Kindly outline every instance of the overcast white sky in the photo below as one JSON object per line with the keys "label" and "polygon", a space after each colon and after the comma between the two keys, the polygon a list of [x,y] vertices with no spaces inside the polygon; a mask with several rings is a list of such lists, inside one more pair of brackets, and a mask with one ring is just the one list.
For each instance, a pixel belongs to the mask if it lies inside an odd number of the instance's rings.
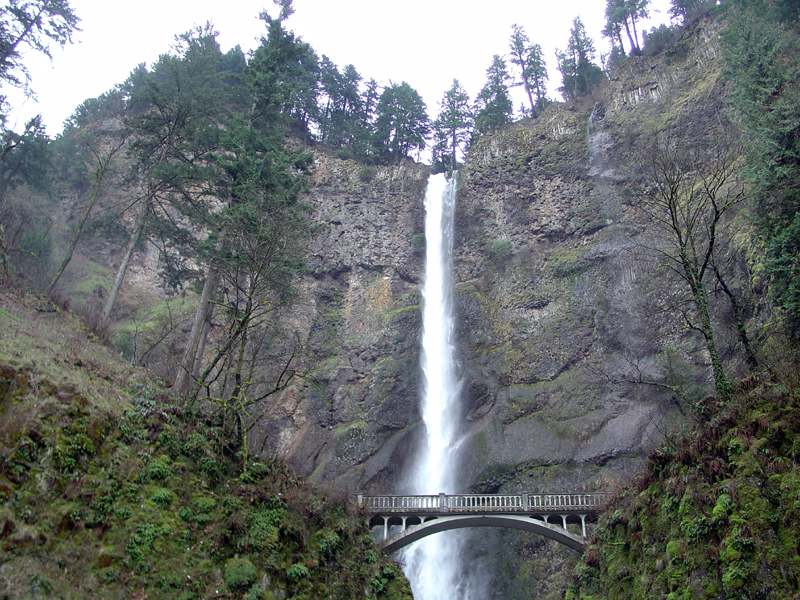
{"label": "overcast white sky", "polygon": [[[554,48],[565,48],[573,18],[580,15],[599,52],[608,52],[607,40],[601,37],[606,0],[557,0],[553,2],[509,0],[405,0],[398,2],[367,0],[294,0],[295,11],[286,26],[311,45],[320,57],[323,53],[341,67],[351,62],[365,79],[374,78],[381,84],[406,81],[422,95],[432,119],[438,114],[441,97],[457,77],[473,99],[485,82],[485,75],[494,54],[507,54],[512,23],[523,26],[532,43],[541,43],[551,74],[547,92],[551,98],[560,99],[555,89],[562,83],[555,69]],[[60,132],[63,122],[84,99],[98,96],[124,80],[137,63],[151,63],[168,50],[175,36],[209,20],[216,26],[223,51],[240,44],[245,53],[258,45],[257,39],[266,30],[257,15],[264,9],[276,16],[279,10],[270,0],[139,0],[125,3],[109,0],[70,0],[82,23],[72,45],[54,50],[52,62],[36,54],[26,58],[38,104],[14,95],[12,103],[17,107],[9,126],[42,112],[50,136]],[[668,22],[669,0],[651,0],[651,25]],[[516,96],[515,111],[523,97]]]}

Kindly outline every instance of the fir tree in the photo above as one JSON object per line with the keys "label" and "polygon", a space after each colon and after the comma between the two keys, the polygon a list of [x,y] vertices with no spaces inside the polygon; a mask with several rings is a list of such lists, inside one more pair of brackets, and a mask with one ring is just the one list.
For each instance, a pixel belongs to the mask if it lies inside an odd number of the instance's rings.
{"label": "fir tree", "polygon": [[452,170],[458,168],[458,155],[459,149],[463,152],[470,138],[473,120],[469,96],[458,81],[454,78],[452,87],[446,91],[440,103],[442,109],[433,124],[434,139],[433,156],[434,164],[439,164],[446,170]]}
{"label": "fir tree", "polygon": [[530,45],[529,40],[522,27],[515,24],[510,42],[511,62],[520,69],[520,82],[514,85],[523,85],[530,103],[531,116],[535,118],[537,111],[543,109],[546,90],[545,86],[548,76],[541,46],[538,44]]}
{"label": "fir tree", "polygon": [[509,93],[508,82],[510,78],[507,72],[505,61],[498,55],[494,55],[491,66],[487,70],[487,82],[478,94],[475,104],[475,128],[478,133],[483,134],[496,129],[512,121],[513,105]]}

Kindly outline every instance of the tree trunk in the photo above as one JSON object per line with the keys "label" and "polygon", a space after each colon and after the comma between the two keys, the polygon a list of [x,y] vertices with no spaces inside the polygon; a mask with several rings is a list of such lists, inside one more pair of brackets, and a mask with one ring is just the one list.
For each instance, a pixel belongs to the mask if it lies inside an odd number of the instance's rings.
{"label": "tree trunk", "polygon": [[631,24],[633,29],[633,33],[635,46],[635,50],[638,54],[641,50],[638,39],[638,35],[636,27],[636,21],[635,17],[631,14]]}
{"label": "tree trunk", "polygon": [[200,376],[200,370],[202,366],[202,358],[205,352],[205,347],[210,329],[213,312],[213,303],[207,313],[206,317],[195,354],[192,375],[195,380]]}
{"label": "tree trunk", "polygon": [[525,89],[528,96],[531,108],[531,117],[534,118],[537,116],[535,106],[531,89],[529,83],[525,80]]}
{"label": "tree trunk", "polygon": [[199,301],[191,331],[187,343],[185,352],[178,369],[172,390],[177,396],[184,397],[188,394],[192,381],[192,375],[197,357],[197,350],[205,345],[203,334],[209,330],[204,326],[213,307],[211,300],[215,292],[218,278],[216,267],[212,264],[209,269]]}
{"label": "tree trunk", "polygon": [[625,23],[625,28],[627,36],[631,45],[631,54],[634,54],[636,50],[638,47],[632,36],[628,22],[626,18]]}
{"label": "tree trunk", "polygon": [[701,327],[701,332],[704,336],[711,360],[715,384],[715,392],[724,399],[729,399],[731,395],[731,389],[715,344],[705,291],[701,290],[695,297],[695,303],[700,317]]}
{"label": "tree trunk", "polygon": [[7,254],[5,242],[5,233],[2,221],[0,221],[0,285],[3,284],[8,276],[8,267]]}
{"label": "tree trunk", "polygon": [[122,283],[135,247],[138,242],[142,230],[143,230],[147,208],[147,201],[142,201],[139,213],[138,212],[134,230],[130,238],[123,258],[105,304],[101,318],[100,325],[101,329],[107,325]]}
{"label": "tree trunk", "polygon": [[744,321],[744,311],[738,300],[733,292],[727,285],[716,265],[713,265],[713,269],[723,291],[729,299],[731,306],[739,338],[744,348],[747,362],[752,371],[758,368],[758,361],[752,348]]}
{"label": "tree trunk", "polygon": [[731,388],[724,370],[716,345],[713,333],[707,297],[699,271],[693,264],[686,254],[685,249],[682,249],[680,255],[687,281],[690,287],[700,322],[700,326],[691,326],[703,335],[711,361],[715,384],[715,392],[724,399],[730,399],[731,393]]}

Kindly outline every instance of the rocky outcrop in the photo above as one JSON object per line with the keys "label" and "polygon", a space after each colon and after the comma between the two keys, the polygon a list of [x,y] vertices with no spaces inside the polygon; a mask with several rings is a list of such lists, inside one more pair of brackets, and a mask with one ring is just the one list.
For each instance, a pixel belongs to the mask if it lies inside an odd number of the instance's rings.
{"label": "rocky outcrop", "polygon": [[[464,491],[602,490],[628,481],[649,448],[661,442],[685,410],[670,385],[689,398],[708,389],[708,357],[678,312],[662,309],[681,292],[681,282],[666,275],[652,249],[657,243],[638,206],[641,154],[650,132],[677,118],[701,124],[719,96],[714,30],[696,32],[663,56],[630,60],[595,105],[582,108],[553,105],[536,120],[519,122],[474,144],[459,179],[456,221],[455,287],[464,403],[461,478]],[[421,241],[426,168],[409,163],[394,167],[365,167],[318,152],[310,199],[319,230],[310,247],[308,265],[312,272],[301,281],[302,300],[294,311],[309,350],[310,376],[268,409],[256,445],[283,454],[300,473],[324,484],[364,492],[402,492],[421,428],[418,415]],[[518,564],[514,555],[531,553],[530,541],[517,533],[495,532],[472,540],[474,572],[497,573],[500,565]],[[506,574],[505,597],[517,597],[513,589],[532,589],[531,572],[551,591],[557,589],[565,570],[535,566]],[[551,556],[553,564],[572,564],[569,552],[543,542],[537,553]]]}
{"label": "rocky outcrop", "polygon": [[423,202],[429,168],[409,161],[393,166],[368,167],[317,150],[311,189],[305,201],[311,206],[314,231],[305,264],[310,272],[298,282],[300,300],[293,306],[291,320],[304,345],[308,375],[269,406],[257,425],[253,439],[255,447],[283,455],[299,473],[325,485],[358,491],[381,491],[394,489],[415,446],[411,439],[419,422],[418,404],[420,305],[419,288],[422,264]]}

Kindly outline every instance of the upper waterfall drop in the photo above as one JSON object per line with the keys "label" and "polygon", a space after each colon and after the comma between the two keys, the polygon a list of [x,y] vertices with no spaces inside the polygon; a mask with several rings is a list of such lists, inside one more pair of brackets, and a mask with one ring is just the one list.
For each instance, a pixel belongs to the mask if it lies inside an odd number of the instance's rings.
{"label": "upper waterfall drop", "polygon": [[423,295],[422,369],[424,373],[421,410],[426,430],[427,450],[419,465],[415,485],[417,493],[455,493],[453,473],[455,465],[454,446],[460,414],[459,390],[460,386],[455,373],[455,354],[452,294],[453,215],[457,185],[457,172],[448,180],[444,174],[432,175],[426,195],[426,258]]}
{"label": "upper waterfall drop", "polygon": [[[415,471],[413,482],[414,493],[423,494],[453,493],[457,491],[455,475],[457,471],[456,445],[461,414],[460,397],[460,383],[456,374],[452,290],[452,259],[454,214],[457,185],[457,172],[448,179],[444,174],[432,175],[428,182],[425,201],[426,217],[425,221],[426,255],[423,291],[423,313],[422,360],[423,382],[421,411],[426,433],[425,447]],[[407,573],[417,600],[452,600],[463,596],[458,593],[460,564],[457,543],[460,536],[459,532],[448,532],[419,541],[406,552]]]}

